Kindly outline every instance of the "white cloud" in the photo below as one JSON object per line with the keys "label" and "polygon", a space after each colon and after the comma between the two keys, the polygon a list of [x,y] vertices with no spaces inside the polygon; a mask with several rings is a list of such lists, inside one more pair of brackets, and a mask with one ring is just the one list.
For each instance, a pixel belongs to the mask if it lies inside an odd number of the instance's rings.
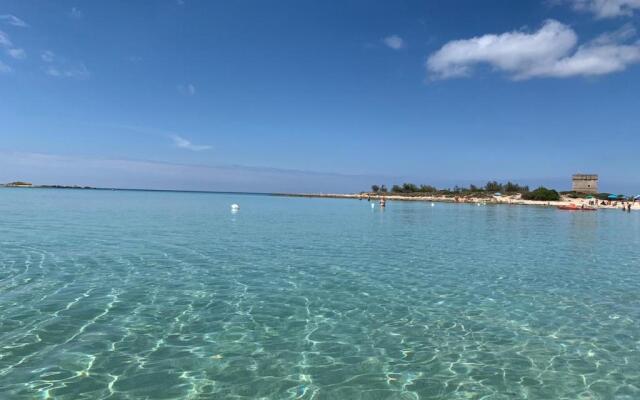
{"label": "white cloud", "polygon": [[400,36],[396,35],[392,35],[387,37],[386,37],[382,40],[385,45],[394,50],[399,50],[405,47],[406,45],[404,41]]}
{"label": "white cloud", "polygon": [[428,58],[427,67],[437,78],[449,78],[469,75],[474,65],[480,63],[487,63],[498,69],[516,73],[525,69],[536,63],[545,63],[560,58],[573,48],[577,42],[577,36],[570,28],[556,21],[547,21],[540,30],[532,34],[517,31],[500,34],[489,34],[465,40],[458,40],[449,42]]}
{"label": "white cloud", "polygon": [[181,85],[183,84],[177,86],[179,92],[184,95],[192,96],[194,95],[196,90],[194,85],[192,84]]}
{"label": "white cloud", "polygon": [[602,75],[625,70],[627,65],[640,62],[640,45],[620,45],[616,44],[602,45],[587,44],[579,47],[572,56],[561,59],[552,64],[545,66],[541,66],[537,69],[533,69],[526,74],[523,74],[522,78],[528,78],[537,76],[559,77],[557,78],[577,76]]}
{"label": "white cloud", "polygon": [[176,147],[189,150],[195,151],[199,151],[211,149],[211,146],[207,145],[195,145],[190,141],[180,136],[176,135],[171,135],[171,139],[173,140]]}
{"label": "white cloud", "polygon": [[574,9],[593,13],[598,18],[609,18],[623,16],[632,16],[635,10],[640,10],[640,0],[569,0],[571,3]]}
{"label": "white cloud", "polygon": [[44,51],[41,55],[41,59],[45,62],[49,63],[53,62],[55,58],[55,54],[51,51],[47,50],[48,51]]}
{"label": "white cloud", "polygon": [[433,79],[443,79],[468,76],[472,74],[474,67],[479,64],[486,64],[496,70],[508,73],[512,79],[528,79],[536,77],[563,77],[600,75],[624,70],[628,65],[640,62],[640,43],[624,44],[624,41],[635,35],[635,31],[628,26],[618,31],[603,35],[594,40],[576,48],[578,41],[577,35],[570,27],[553,20],[548,20],[538,31],[531,33],[517,31],[500,34],[489,34],[469,39],[452,41],[444,45],[441,49],[429,56],[426,66]]}
{"label": "white cloud", "polygon": [[74,7],[70,10],[69,15],[70,17],[76,19],[80,19],[84,16],[83,12],[79,9],[75,7]]}
{"label": "white cloud", "polygon": [[8,49],[7,52],[12,58],[17,59],[22,59],[26,58],[26,53],[23,49],[15,48],[10,48],[12,49]]}
{"label": "white cloud", "polygon": [[0,15],[0,21],[3,21],[13,26],[26,28],[27,26],[28,28],[28,24],[19,18],[13,15],[7,14],[3,15]]}

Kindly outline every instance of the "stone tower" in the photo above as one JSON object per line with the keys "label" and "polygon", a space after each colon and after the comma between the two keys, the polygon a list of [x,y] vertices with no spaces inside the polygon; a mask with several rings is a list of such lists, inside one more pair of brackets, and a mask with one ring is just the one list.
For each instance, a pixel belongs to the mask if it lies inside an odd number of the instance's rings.
{"label": "stone tower", "polygon": [[572,190],[579,193],[596,194],[598,193],[598,175],[594,174],[574,174],[572,178]]}

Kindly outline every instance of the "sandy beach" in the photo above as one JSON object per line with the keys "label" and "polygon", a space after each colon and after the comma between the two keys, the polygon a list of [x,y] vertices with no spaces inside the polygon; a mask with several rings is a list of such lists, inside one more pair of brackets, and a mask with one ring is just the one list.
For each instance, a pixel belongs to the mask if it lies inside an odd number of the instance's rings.
{"label": "sandy beach", "polygon": [[[492,205],[502,204],[503,205],[522,205],[546,207],[552,207],[565,206],[574,204],[578,206],[590,206],[589,201],[597,201],[596,207],[599,209],[616,210],[622,210],[622,202],[618,201],[605,201],[594,199],[577,199],[566,196],[562,196],[560,201],[544,201],[528,200],[522,199],[520,194],[514,195],[491,196],[487,197],[471,197],[460,196],[456,197],[435,195],[419,196],[412,196],[397,194],[382,195],[365,193],[361,194],[334,194],[312,193],[300,193],[294,194],[276,193],[276,196],[319,198],[351,199],[379,201],[382,198],[388,201],[408,201],[439,202],[469,204]],[[631,211],[640,211],[640,202],[632,202]],[[629,203],[625,202],[625,207]]]}

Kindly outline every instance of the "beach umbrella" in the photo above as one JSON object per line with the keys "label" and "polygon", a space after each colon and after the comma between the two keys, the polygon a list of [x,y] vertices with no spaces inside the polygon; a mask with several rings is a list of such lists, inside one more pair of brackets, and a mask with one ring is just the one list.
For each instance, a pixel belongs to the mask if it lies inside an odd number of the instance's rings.
{"label": "beach umbrella", "polygon": [[638,195],[634,197],[634,200],[640,200],[640,195]]}
{"label": "beach umbrella", "polygon": [[595,198],[591,195],[589,195],[584,198],[588,199],[592,199]]}
{"label": "beach umbrella", "polygon": [[614,194],[610,194],[608,197],[608,199],[613,200],[619,199],[618,198],[618,196]]}
{"label": "beach umbrella", "polygon": [[496,192],[495,194],[494,192],[494,196],[500,197],[501,195],[501,193],[500,192]]}

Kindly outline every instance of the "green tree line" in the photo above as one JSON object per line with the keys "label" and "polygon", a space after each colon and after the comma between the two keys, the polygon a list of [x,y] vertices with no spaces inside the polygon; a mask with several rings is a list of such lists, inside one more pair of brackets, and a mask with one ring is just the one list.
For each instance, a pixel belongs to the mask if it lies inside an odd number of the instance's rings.
{"label": "green tree line", "polygon": [[489,181],[484,186],[480,187],[472,184],[468,187],[463,187],[455,186],[454,188],[440,189],[434,186],[425,184],[417,185],[412,183],[394,184],[389,192],[385,185],[372,185],[371,190],[372,193],[388,192],[393,193],[433,193],[444,192],[459,193],[470,192],[468,193],[478,192],[497,193],[495,192],[508,193],[522,193],[529,192],[529,187],[525,185],[520,185],[512,182],[502,183],[495,181]]}
{"label": "green tree line", "polygon": [[456,186],[452,188],[439,189],[435,186],[422,184],[418,185],[412,183],[394,184],[389,191],[385,185],[372,185],[371,190],[372,194],[406,194],[404,195],[422,194],[464,196],[474,195],[485,196],[499,193],[511,195],[516,194],[522,194],[523,199],[546,201],[560,200],[560,195],[556,190],[540,187],[530,192],[528,185],[522,185],[511,182],[501,183],[495,180],[487,182],[484,186],[477,186],[472,184],[467,187],[462,187]]}

